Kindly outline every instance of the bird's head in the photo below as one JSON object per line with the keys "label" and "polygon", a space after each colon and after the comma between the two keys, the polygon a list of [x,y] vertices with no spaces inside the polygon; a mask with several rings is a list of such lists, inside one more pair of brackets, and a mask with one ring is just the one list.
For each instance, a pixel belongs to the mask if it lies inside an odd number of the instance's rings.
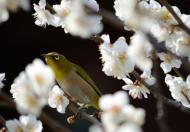
{"label": "bird's head", "polygon": [[62,76],[62,74],[64,74],[72,68],[69,61],[67,60],[65,56],[56,52],[49,52],[51,53],[43,54],[42,55],[45,59],[46,63],[52,68],[55,73],[56,76]]}

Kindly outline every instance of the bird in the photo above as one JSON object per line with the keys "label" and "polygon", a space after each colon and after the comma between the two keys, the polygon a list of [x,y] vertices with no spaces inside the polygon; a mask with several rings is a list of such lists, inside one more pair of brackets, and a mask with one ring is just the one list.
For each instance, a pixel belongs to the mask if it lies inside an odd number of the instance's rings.
{"label": "bird", "polygon": [[84,69],[78,65],[70,61],[63,55],[59,53],[55,52],[49,52],[51,53],[43,54],[41,55],[44,56],[46,63],[51,67],[55,74],[55,78],[58,84],[70,99],[80,105],[80,106],[85,108],[92,107],[98,110],[99,110],[99,107],[98,102],[101,95],[101,93],[99,89],[95,83]]}

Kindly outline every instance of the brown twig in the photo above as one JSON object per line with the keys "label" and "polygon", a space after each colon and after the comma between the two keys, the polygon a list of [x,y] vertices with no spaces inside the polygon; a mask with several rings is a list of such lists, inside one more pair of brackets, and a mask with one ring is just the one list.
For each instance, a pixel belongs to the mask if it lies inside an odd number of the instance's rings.
{"label": "brown twig", "polygon": [[190,35],[190,28],[186,26],[180,18],[176,13],[171,6],[167,1],[168,0],[159,0],[162,5],[164,5],[171,14],[175,19],[178,23],[179,27],[185,31],[186,33]]}
{"label": "brown twig", "polygon": [[76,115],[74,116],[78,116],[79,119],[83,119],[90,122],[90,123],[100,125],[100,124],[99,120],[92,115],[89,114],[81,110],[80,109],[76,103],[72,101],[70,101],[69,110],[70,110]]}
{"label": "brown twig", "polygon": [[[167,115],[165,106],[163,98],[156,96],[155,96],[157,100],[157,105],[156,103],[157,111],[157,118],[156,118],[158,126],[159,126],[161,132],[171,132],[171,131],[168,125],[167,126],[166,117]],[[154,86],[157,92],[161,95],[163,95],[163,91],[162,91],[164,87],[164,84],[162,80],[161,82],[160,76],[161,78],[161,73],[160,71],[158,59],[156,51],[154,51],[153,54],[152,59],[153,57],[153,75],[156,79],[156,84],[155,82]]]}

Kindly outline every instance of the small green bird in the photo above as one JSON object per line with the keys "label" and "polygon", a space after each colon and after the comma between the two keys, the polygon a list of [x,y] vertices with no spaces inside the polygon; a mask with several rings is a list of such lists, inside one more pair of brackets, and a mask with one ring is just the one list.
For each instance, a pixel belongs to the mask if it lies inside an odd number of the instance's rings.
{"label": "small green bird", "polygon": [[101,93],[96,85],[85,70],[79,66],[71,62],[64,56],[60,54],[55,52],[50,52],[52,53],[44,54],[43,55],[45,58],[46,62],[53,70],[55,74],[56,80],[59,85],[63,90],[73,101],[83,105],[86,107],[89,106],[96,107],[94,108],[99,109],[98,102]]}

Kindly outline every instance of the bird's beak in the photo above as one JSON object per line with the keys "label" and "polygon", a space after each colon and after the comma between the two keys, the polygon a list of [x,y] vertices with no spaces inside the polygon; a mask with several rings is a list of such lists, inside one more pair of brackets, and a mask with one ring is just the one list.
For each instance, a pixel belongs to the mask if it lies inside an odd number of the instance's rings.
{"label": "bird's beak", "polygon": [[45,54],[41,54],[41,57],[43,57],[47,63],[47,59],[49,55]]}
{"label": "bird's beak", "polygon": [[40,54],[42,55],[40,56],[45,58],[49,56],[46,54]]}

